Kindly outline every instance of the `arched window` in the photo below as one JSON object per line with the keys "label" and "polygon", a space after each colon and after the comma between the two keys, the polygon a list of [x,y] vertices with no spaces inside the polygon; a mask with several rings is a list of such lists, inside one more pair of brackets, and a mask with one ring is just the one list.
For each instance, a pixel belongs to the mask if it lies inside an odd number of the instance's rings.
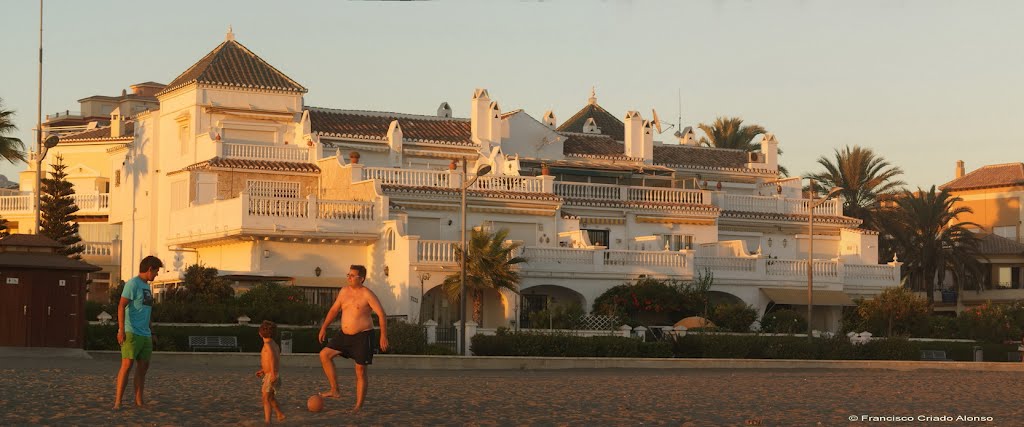
{"label": "arched window", "polygon": [[386,247],[386,251],[391,251],[395,250],[396,242],[396,238],[395,234],[394,229],[388,229],[385,234]]}

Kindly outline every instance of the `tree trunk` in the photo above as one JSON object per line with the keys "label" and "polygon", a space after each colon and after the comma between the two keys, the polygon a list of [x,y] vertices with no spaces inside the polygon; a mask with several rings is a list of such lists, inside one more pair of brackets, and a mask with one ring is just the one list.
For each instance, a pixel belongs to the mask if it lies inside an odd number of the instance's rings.
{"label": "tree trunk", "polygon": [[478,327],[483,327],[482,319],[483,291],[481,290],[474,290],[473,293],[474,300],[473,303],[473,320],[477,323]]}

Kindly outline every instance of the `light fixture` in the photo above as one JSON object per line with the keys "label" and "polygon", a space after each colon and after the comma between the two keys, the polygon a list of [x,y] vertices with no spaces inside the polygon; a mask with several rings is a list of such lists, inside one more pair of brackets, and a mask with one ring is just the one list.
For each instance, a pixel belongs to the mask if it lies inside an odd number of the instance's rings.
{"label": "light fixture", "polygon": [[389,267],[386,265],[385,264],[383,271],[385,276],[389,276]]}
{"label": "light fixture", "polygon": [[316,276],[316,277],[320,277],[322,273],[322,270],[319,266],[315,268],[314,272]]}
{"label": "light fixture", "polygon": [[263,250],[263,257],[265,258],[269,258],[271,253],[270,252],[269,250]]}

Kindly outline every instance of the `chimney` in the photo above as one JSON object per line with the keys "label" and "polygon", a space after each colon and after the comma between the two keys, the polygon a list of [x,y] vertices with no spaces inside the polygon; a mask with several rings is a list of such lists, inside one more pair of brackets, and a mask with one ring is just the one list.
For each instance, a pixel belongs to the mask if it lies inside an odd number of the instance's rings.
{"label": "chimney", "polygon": [[964,176],[965,174],[965,168],[964,161],[960,160],[959,159],[956,163],[955,177],[960,178]]}
{"label": "chimney", "polygon": [[125,128],[124,121],[125,123],[124,117],[121,115],[119,106],[111,112],[111,117],[110,125],[111,131],[111,138],[119,138],[124,136]]}
{"label": "chimney", "polygon": [[487,141],[489,129],[489,108],[490,100],[489,95],[486,89],[476,89],[471,100],[471,137],[474,142],[480,145]]}
{"label": "chimney", "polygon": [[[645,153],[652,153],[653,149],[653,144],[644,144],[648,138],[645,134],[650,131],[650,124],[643,119],[638,111],[628,111],[625,120],[625,135],[624,139],[625,151],[625,155],[629,157],[642,158],[646,160],[651,158],[651,156],[645,156]],[[653,140],[653,134],[649,137]]]}
{"label": "chimney", "polygon": [[390,163],[392,167],[399,167],[402,165],[403,147],[403,132],[398,120],[393,120],[390,124],[387,134],[388,144],[390,150],[389,157]]}
{"label": "chimney", "polygon": [[499,104],[495,101],[490,103],[488,111],[489,113],[488,139],[494,144],[500,144],[502,131],[501,113]]}
{"label": "chimney", "polygon": [[677,136],[680,145],[691,146],[695,146],[700,145],[691,126],[687,126],[680,131],[678,131],[674,134]]}
{"label": "chimney", "polygon": [[757,168],[761,168],[776,171],[778,170],[778,142],[773,133],[765,133],[761,140],[761,153],[764,157],[763,166],[758,164]]}
{"label": "chimney", "polygon": [[582,133],[589,134],[600,134],[600,128],[596,124],[595,120],[591,117],[585,121],[582,129]]}
{"label": "chimney", "polygon": [[551,110],[547,110],[544,115],[542,122],[551,129],[555,129],[557,127],[557,123],[556,118],[554,114]]}
{"label": "chimney", "polygon": [[452,118],[452,110],[447,102],[442,102],[439,107],[437,111],[437,116],[443,118]]}
{"label": "chimney", "polygon": [[643,136],[642,155],[644,162],[649,164],[653,162],[653,148],[654,144],[653,137],[653,124],[647,120],[643,120]]}

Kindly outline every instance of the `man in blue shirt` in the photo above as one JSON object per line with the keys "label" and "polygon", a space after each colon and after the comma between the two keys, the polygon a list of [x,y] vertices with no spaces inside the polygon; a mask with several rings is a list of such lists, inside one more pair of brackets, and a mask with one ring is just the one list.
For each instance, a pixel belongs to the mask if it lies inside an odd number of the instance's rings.
{"label": "man in blue shirt", "polygon": [[139,275],[125,283],[118,307],[118,326],[117,339],[121,347],[122,361],[118,375],[114,409],[120,409],[122,396],[127,384],[127,379],[134,362],[138,365],[134,378],[135,402],[136,406],[144,406],[143,393],[146,372],[148,371],[153,348],[153,337],[151,331],[151,313],[154,300],[149,283],[155,279],[163,265],[161,260],[154,256],[147,256],[140,262]]}

